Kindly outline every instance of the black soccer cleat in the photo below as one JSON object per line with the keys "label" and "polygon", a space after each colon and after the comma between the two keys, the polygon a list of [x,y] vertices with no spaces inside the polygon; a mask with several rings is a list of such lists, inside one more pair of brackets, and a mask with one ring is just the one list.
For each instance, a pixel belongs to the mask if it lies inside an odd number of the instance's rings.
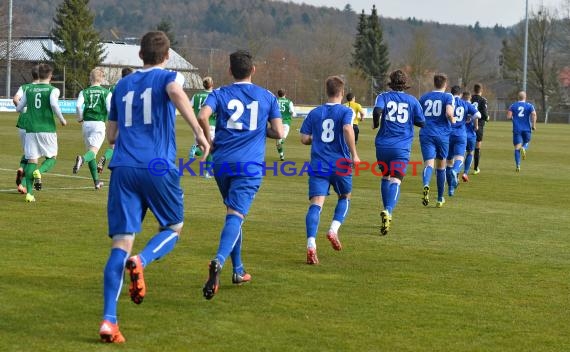
{"label": "black soccer cleat", "polygon": [[82,156],[78,155],[76,158],[75,163],[73,167],[73,174],[77,174],[79,169],[80,169],[84,162],[84,160]]}
{"label": "black soccer cleat", "polygon": [[97,171],[99,174],[103,172],[105,164],[106,164],[106,157],[102,155],[97,164]]}
{"label": "black soccer cleat", "polygon": [[204,297],[208,300],[212,299],[217,292],[219,288],[219,279],[222,267],[217,259],[215,259],[210,262],[209,269],[209,276],[208,280],[205,284],[203,289],[203,293]]}

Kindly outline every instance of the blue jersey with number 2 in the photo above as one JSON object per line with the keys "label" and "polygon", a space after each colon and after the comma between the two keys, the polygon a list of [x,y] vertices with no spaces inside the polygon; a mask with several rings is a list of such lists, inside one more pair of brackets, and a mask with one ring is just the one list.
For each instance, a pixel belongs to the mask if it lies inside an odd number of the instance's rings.
{"label": "blue jersey with number 2", "polygon": [[532,114],[535,110],[534,106],[530,103],[521,101],[511,104],[509,110],[512,112],[513,132],[530,132],[532,123],[531,122],[531,118]]}
{"label": "blue jersey with number 2", "polygon": [[175,108],[167,93],[166,87],[171,83],[183,85],[184,79],[182,75],[176,72],[156,67],[138,70],[120,80],[115,88],[112,98],[109,120],[117,122],[118,132],[114,152],[109,168],[124,166],[140,168],[148,168],[150,162],[154,159],[165,160],[164,168],[176,169]]}
{"label": "blue jersey with number 2", "polygon": [[306,135],[312,135],[311,156],[311,166],[312,170],[319,170],[323,172],[328,172],[331,168],[327,165],[332,165],[333,169],[339,169],[336,167],[338,159],[350,159],[350,153],[344,137],[343,127],[346,125],[352,126],[354,112],[353,110],[341,104],[335,104],[327,103],[316,108],[309,112],[302,125],[300,132]]}
{"label": "blue jersey with number 2", "polygon": [[210,93],[204,104],[210,107],[217,115],[213,156],[215,164],[226,163],[249,163],[260,164],[264,161],[265,151],[267,122],[272,119],[281,117],[276,97],[266,89],[251,83],[240,82],[219,88]]}

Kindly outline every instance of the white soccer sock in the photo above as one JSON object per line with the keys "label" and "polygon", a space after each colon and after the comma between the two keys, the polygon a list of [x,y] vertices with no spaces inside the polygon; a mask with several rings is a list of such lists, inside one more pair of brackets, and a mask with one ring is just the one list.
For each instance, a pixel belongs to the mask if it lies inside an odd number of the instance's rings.
{"label": "white soccer sock", "polygon": [[308,237],[307,240],[307,248],[315,248],[316,250],[316,242],[315,237]]}
{"label": "white soccer sock", "polygon": [[336,234],[338,234],[339,229],[341,225],[341,222],[337,221],[338,220],[333,220],[330,227],[330,231],[332,231]]}

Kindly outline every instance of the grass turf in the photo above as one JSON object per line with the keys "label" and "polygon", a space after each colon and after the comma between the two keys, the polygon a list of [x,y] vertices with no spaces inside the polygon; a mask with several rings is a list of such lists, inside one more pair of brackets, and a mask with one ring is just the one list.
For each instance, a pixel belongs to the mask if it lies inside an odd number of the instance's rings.
{"label": "grass turf", "polygon": [[[221,289],[212,301],[203,300],[201,289],[207,276],[207,264],[215,254],[225,212],[214,180],[186,176],[182,178],[186,205],[185,228],[176,249],[163,260],[150,265],[145,272],[148,294],[140,307],[130,302],[125,284],[119,304],[120,326],[128,342],[122,346],[105,346],[97,341],[102,308],[102,273],[111,242],[106,235],[106,189],[93,191],[87,167],[81,169],[78,177],[71,174],[75,155],[84,152],[79,125],[69,116],[69,125],[58,130],[60,153],[56,167],[44,177],[44,190],[36,193],[37,202],[29,205],[15,192],[14,175],[21,154],[14,114],[0,112],[0,240],[2,251],[0,274],[0,351],[231,351],[242,348],[249,351],[565,351],[570,349],[570,274],[569,208],[570,160],[567,125],[539,125],[520,173],[515,173],[509,123],[489,123],[486,127],[479,175],[473,175],[441,209],[421,206],[421,174],[405,178],[389,236],[379,237],[379,179],[367,171],[354,178],[353,198],[349,215],[340,232],[344,250],[334,253],[325,237],[336,201],[332,196],[324,206],[318,240],[320,266],[305,265],[305,213],[308,205],[306,177],[267,176],[244,226],[244,262],[254,281],[241,287],[231,285],[231,266],[223,270]],[[287,160],[301,162],[307,159],[310,150],[297,141],[297,119],[285,147]],[[374,162],[374,136],[366,120],[362,127],[358,148],[362,160]],[[185,157],[193,139],[188,127],[178,122],[178,156]],[[156,222],[150,213],[135,244],[135,252],[140,250],[156,229]],[[278,161],[273,141],[268,139],[267,161]],[[416,138],[412,160],[421,160]]]}

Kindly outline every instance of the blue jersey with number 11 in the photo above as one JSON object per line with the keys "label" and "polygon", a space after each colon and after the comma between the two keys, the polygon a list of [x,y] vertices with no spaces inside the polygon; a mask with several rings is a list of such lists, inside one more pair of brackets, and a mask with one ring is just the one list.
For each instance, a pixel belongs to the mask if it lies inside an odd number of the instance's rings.
{"label": "blue jersey with number 11", "polygon": [[118,134],[112,159],[109,168],[124,166],[140,168],[148,168],[150,162],[154,159],[160,159],[167,162],[168,168],[176,169],[175,108],[168,95],[166,89],[167,85],[173,82],[183,85],[184,77],[178,73],[156,67],[152,68],[137,71],[121,79],[118,83],[113,93],[109,117],[109,121],[116,121],[118,128]]}
{"label": "blue jersey with number 11", "polygon": [[204,104],[210,107],[217,116],[213,156],[215,164],[228,163],[248,163],[261,164],[264,160],[265,154],[266,132],[268,120],[281,117],[276,97],[269,91],[254,84],[242,82],[233,84],[219,88],[210,93]]}
{"label": "blue jersey with number 11", "polygon": [[391,91],[380,94],[376,99],[375,108],[382,108],[381,124],[375,142],[377,148],[385,148],[400,149],[410,151],[414,135],[414,123],[420,123],[425,121],[421,106],[416,98],[404,92]]}

